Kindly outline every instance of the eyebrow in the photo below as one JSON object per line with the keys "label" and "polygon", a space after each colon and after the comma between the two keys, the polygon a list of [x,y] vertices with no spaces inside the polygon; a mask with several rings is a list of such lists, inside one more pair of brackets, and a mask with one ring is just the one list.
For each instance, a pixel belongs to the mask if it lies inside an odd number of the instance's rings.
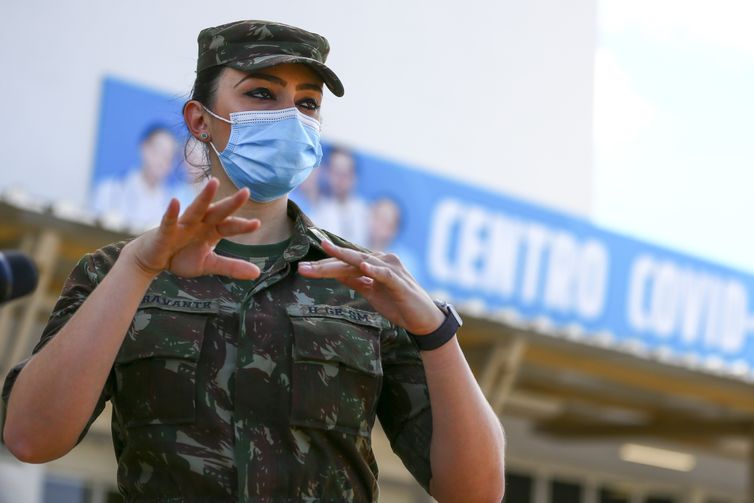
{"label": "eyebrow", "polygon": [[296,88],[298,90],[310,90],[317,91],[321,93],[323,92],[322,87],[323,86],[311,83],[301,83],[303,84],[299,84]]}
{"label": "eyebrow", "polygon": [[[246,75],[233,86],[236,87],[246,80],[251,78],[265,80],[275,83],[283,87],[287,86],[287,82],[284,80],[276,76],[268,74],[254,72]],[[322,86],[312,83],[304,83],[297,85],[296,90],[313,90],[322,93]]]}

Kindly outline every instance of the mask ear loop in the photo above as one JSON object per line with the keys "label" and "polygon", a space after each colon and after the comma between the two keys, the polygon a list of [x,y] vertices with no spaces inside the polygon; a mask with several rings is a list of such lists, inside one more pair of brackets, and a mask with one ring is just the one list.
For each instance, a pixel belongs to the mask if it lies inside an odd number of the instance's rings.
{"label": "mask ear loop", "polygon": [[[218,115],[202,104],[202,108],[208,113],[215,118],[231,125],[232,127],[233,122]],[[222,162],[220,159],[220,152],[216,148],[212,140],[208,142],[216,154],[222,166]]]}
{"label": "mask ear loop", "polygon": [[231,120],[226,119],[218,115],[205,106],[203,105],[202,104],[202,108],[212,116],[220,120],[232,125],[233,124]]}
{"label": "mask ear loop", "polygon": [[[211,147],[215,153],[222,169],[227,173],[227,170],[224,165],[221,158],[221,154],[215,146],[211,138],[208,142]],[[218,115],[202,104],[202,108],[208,113],[215,118],[231,125],[232,127],[233,123],[229,120],[224,118]]]}

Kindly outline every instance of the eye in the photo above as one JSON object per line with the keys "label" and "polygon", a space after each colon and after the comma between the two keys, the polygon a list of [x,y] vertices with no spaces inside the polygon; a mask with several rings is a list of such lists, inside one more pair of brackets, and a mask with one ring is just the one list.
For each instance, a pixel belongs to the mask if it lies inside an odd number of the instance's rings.
{"label": "eye", "polygon": [[256,88],[244,94],[250,97],[258,99],[267,100],[274,99],[274,96],[269,89],[265,88]]}
{"label": "eye", "polygon": [[300,107],[312,111],[320,110],[320,106],[315,99],[311,98],[306,98],[301,100],[296,104]]}

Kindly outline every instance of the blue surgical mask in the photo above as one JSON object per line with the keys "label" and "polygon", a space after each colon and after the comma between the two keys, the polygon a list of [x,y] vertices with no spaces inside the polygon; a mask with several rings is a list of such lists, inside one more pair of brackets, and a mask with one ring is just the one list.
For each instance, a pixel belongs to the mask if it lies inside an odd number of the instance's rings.
{"label": "blue surgical mask", "polygon": [[302,113],[296,107],[278,110],[234,112],[230,114],[230,120],[220,117],[205,107],[208,113],[218,119],[231,124],[231,131],[227,146],[219,153],[213,143],[209,142],[217,154],[225,172],[237,188],[249,187],[251,199],[258,202],[268,202],[284,196],[301,184],[320,163],[322,158],[322,150],[320,142],[320,125],[317,120]]}

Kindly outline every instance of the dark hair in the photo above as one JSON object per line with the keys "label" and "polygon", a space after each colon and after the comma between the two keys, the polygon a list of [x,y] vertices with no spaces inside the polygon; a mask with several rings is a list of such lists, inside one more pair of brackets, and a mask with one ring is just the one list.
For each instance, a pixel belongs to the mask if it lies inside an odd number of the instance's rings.
{"label": "dark hair", "polygon": [[191,96],[190,100],[197,100],[206,106],[211,108],[214,104],[215,94],[220,76],[225,67],[221,65],[210,67],[198,72],[191,92]]}
{"label": "dark hair", "polygon": [[[195,81],[193,85],[189,100],[197,100],[208,108],[212,109],[215,102],[215,95],[220,76],[225,67],[220,65],[207,68],[197,73]],[[208,144],[194,141],[190,131],[184,147],[184,157],[187,163],[196,168],[201,168],[205,177],[209,177],[211,167],[211,163],[209,157],[209,149]],[[197,165],[189,161],[190,148],[202,148],[202,154],[203,162]]]}

